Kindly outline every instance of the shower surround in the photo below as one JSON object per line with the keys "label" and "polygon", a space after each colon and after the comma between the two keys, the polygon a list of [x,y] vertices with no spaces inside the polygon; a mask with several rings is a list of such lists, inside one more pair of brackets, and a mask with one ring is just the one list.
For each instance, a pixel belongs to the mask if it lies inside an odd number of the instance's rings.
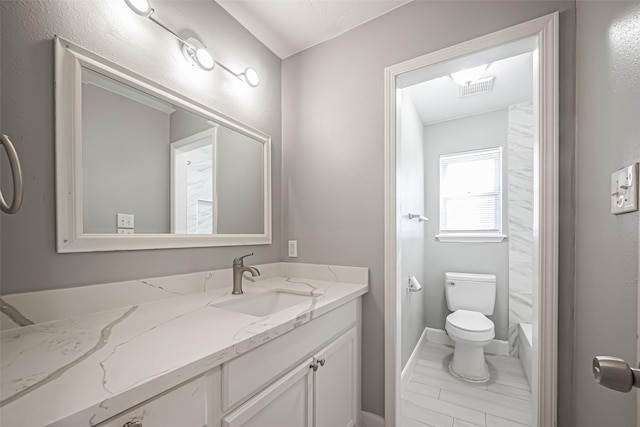
{"label": "shower surround", "polygon": [[509,106],[508,111],[508,224],[509,246],[509,355],[518,358],[518,324],[523,323],[531,324],[533,320],[533,179],[533,150],[535,135],[535,119],[532,101]]}

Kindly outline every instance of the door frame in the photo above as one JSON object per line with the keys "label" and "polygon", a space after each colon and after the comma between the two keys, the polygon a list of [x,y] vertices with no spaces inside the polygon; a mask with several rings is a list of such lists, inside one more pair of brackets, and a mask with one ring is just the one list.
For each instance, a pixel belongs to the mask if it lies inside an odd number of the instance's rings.
{"label": "door frame", "polygon": [[397,76],[431,65],[451,60],[522,39],[533,37],[537,39],[538,63],[537,90],[533,92],[538,104],[539,124],[538,129],[539,137],[534,146],[534,176],[539,177],[534,182],[534,189],[538,190],[534,197],[534,266],[534,283],[538,283],[538,288],[533,297],[534,310],[533,341],[534,346],[532,395],[535,406],[532,425],[543,427],[557,426],[557,345],[558,243],[558,170],[559,154],[558,133],[558,34],[559,12],[539,18],[385,68],[385,289],[385,427],[399,426],[401,381],[400,332],[401,301],[397,249],[397,230],[398,220],[396,191],[397,115]]}
{"label": "door frame", "polygon": [[178,162],[179,157],[183,154],[184,147],[188,146],[198,141],[206,138],[210,139],[212,147],[212,199],[213,203],[212,228],[212,234],[217,234],[218,209],[217,198],[217,131],[218,125],[214,125],[210,128],[205,130],[188,136],[179,140],[175,141],[170,144],[170,207],[171,217],[170,221],[171,233],[183,234],[187,234],[187,226],[181,223],[186,220],[186,215],[183,215],[182,210],[184,207],[180,201],[186,190],[180,183],[186,171],[183,171]]}

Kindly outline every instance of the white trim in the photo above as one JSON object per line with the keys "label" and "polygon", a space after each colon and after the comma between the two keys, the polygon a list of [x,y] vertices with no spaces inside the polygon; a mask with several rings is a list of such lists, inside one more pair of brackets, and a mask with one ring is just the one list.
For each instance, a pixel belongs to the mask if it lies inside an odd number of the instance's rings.
{"label": "white trim", "polygon": [[445,234],[439,234],[435,236],[435,239],[440,242],[447,242],[470,243],[497,243],[501,242],[507,238],[507,236],[503,234],[483,233],[447,233]]}
{"label": "white trim", "polygon": [[401,373],[401,378],[402,390],[404,391],[410,378],[410,374],[413,370],[416,365],[422,351],[423,346],[427,336],[427,328],[425,328],[422,333],[408,360]]}
{"label": "white trim", "polygon": [[539,144],[535,153],[536,176],[538,180],[534,184],[538,194],[534,202],[534,248],[535,278],[540,285],[534,295],[534,312],[538,321],[534,326],[534,345],[539,356],[534,361],[534,383],[532,388],[535,405],[532,425],[542,427],[553,427],[557,425],[557,334],[558,240],[558,27],[559,13],[551,14],[447,48],[412,59],[385,69],[385,323],[385,426],[390,427],[399,425],[400,355],[400,314],[398,293],[401,286],[397,285],[397,257],[396,166],[397,76],[434,64],[442,63],[507,43],[531,37],[537,41],[539,62],[538,84],[539,90],[534,97],[539,107]]}
{"label": "white trim", "polygon": [[154,109],[163,113],[169,115],[176,111],[172,105],[157,98],[135,89],[129,86],[120,84],[116,81],[100,74],[92,71],[82,75],[82,83],[91,85],[141,104]]}
{"label": "white trim", "polygon": [[[426,327],[425,330],[426,334],[425,339],[426,342],[431,342],[444,345],[455,346],[455,343],[444,330]],[[485,353],[496,355],[505,356],[509,356],[509,341],[493,339],[484,349]]]}
{"label": "white trim", "polygon": [[[55,74],[56,210],[57,249],[58,253],[198,247],[255,245],[272,244],[271,137],[234,119],[187,98],[174,91],[83,48],[56,36],[54,41],[55,53]],[[257,234],[194,235],[186,234],[138,234],[128,235],[83,233],[82,177],[81,67],[89,69],[155,96],[173,105],[177,106],[255,140],[263,145],[263,199],[264,216],[263,233]]]}
{"label": "white trim", "polygon": [[[637,311],[637,331],[640,331],[640,310],[637,309],[640,308],[640,291],[637,291],[637,301],[636,305]],[[638,280],[636,289],[640,290],[640,239],[637,241],[638,247]],[[637,353],[636,366],[640,366],[637,362],[640,362],[640,332],[637,335]],[[640,427],[640,410],[636,410],[637,418],[636,425]],[[636,400],[637,408],[640,408],[640,393],[636,393]],[[639,219],[639,228],[638,226],[639,234],[640,237],[640,216]]]}
{"label": "white trim", "polygon": [[360,411],[360,422],[359,427],[384,427],[385,423],[384,418],[376,414],[371,413],[366,411]]}

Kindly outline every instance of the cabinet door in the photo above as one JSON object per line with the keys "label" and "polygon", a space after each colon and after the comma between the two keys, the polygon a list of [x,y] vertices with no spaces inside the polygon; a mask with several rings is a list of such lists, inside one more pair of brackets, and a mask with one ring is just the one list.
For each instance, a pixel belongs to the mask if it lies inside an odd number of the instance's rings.
{"label": "cabinet door", "polygon": [[210,426],[208,419],[207,401],[209,397],[209,378],[205,375],[176,388],[100,425],[100,427],[121,427],[131,423],[130,425],[146,427],[197,427]]}
{"label": "cabinet door", "polygon": [[222,427],[312,427],[312,393],[313,381],[312,372],[310,366],[313,359],[309,359],[302,364],[290,371],[282,378],[254,397],[227,416],[223,418]]}
{"label": "cabinet door", "polygon": [[314,427],[350,427],[355,426],[356,420],[357,396],[356,382],[357,376],[356,329],[353,328],[318,353],[314,359],[314,364],[318,364],[318,368],[314,375],[315,404],[314,409]]}

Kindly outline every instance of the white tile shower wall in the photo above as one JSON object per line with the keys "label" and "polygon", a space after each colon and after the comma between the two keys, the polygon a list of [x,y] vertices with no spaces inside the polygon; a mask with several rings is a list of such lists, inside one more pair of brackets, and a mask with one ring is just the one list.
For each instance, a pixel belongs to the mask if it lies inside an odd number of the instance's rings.
{"label": "white tile shower wall", "polygon": [[509,336],[510,354],[513,358],[518,356],[518,348],[517,343],[519,322],[532,323],[533,310],[532,297],[533,241],[532,227],[533,221],[533,162],[534,118],[532,101],[513,105],[508,108],[508,222],[509,248]]}
{"label": "white tile shower wall", "polygon": [[[215,232],[213,228],[213,176],[212,172],[213,146],[210,144],[189,152],[186,157],[187,163],[187,187],[186,191],[187,197],[187,232],[191,234],[210,234]],[[202,202],[208,202],[204,207]]]}
{"label": "white tile shower wall", "polygon": [[[216,289],[226,289],[231,293],[232,269],[224,269],[169,276],[54,290],[12,294],[0,297],[0,331],[17,327],[74,317],[116,308],[156,301],[168,298],[182,297],[201,292],[207,292]],[[368,285],[368,268],[327,265],[305,264],[273,263],[256,266],[262,274],[257,278],[245,277],[245,287],[250,283],[277,277],[284,277],[294,279],[305,279]]]}

